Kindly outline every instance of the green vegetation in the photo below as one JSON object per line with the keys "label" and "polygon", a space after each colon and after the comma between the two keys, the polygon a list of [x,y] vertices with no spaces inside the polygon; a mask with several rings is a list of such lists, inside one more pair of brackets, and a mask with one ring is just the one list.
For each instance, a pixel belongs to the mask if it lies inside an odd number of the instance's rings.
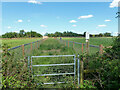
{"label": "green vegetation", "polygon": [[[64,31],[63,33],[59,32],[51,33],[46,33],[45,35],[49,36],[50,37],[85,37],[86,32],[82,33],[84,34],[79,34],[69,31],[71,32],[67,31],[68,32]],[[111,37],[112,36],[111,33],[106,32],[106,33],[92,34],[90,34],[90,37]]]}
{"label": "green vegetation", "polygon": [[20,30],[20,32],[19,33],[13,32],[8,32],[2,35],[2,38],[15,38],[26,37],[30,38],[28,37],[42,37],[42,35],[34,31],[28,32],[23,31],[25,30]]}
{"label": "green vegetation", "polygon": [[[79,87],[78,87],[77,80],[76,78],[75,82],[77,83],[73,83],[73,79],[74,79],[72,75],[61,76],[57,76],[53,77],[54,76],[45,77],[47,76],[41,77],[32,77],[32,74],[30,69],[28,69],[27,57],[23,58],[13,58],[15,57],[14,55],[15,53],[8,52],[7,50],[2,50],[4,51],[2,55],[3,55],[2,62],[2,74],[3,72],[2,82],[4,89],[5,87],[12,88],[34,88],[34,87],[38,88],[84,88],[88,89],[90,88],[105,89],[109,89],[113,88],[115,89],[119,89],[120,85],[120,80],[119,82],[120,74],[119,70],[120,66],[120,42],[119,44],[120,37],[117,37],[113,39],[111,38],[91,38],[90,40],[90,44],[97,45],[101,44],[108,47],[104,48],[104,52],[101,56],[97,53],[91,54],[93,55],[87,55],[84,51],[83,55],[82,53],[78,53],[80,54],[80,60],[83,60],[84,64],[84,73],[83,84],[80,84]],[[79,49],[79,45],[77,48],[77,46],[73,47],[71,43],[69,47],[67,47],[67,42],[65,47],[65,45],[64,40],[68,40],[73,41],[84,43],[85,42],[83,38],[62,38],[64,39],[63,41],[61,40],[52,39],[48,39],[40,43],[38,49],[33,49],[33,52],[27,51],[31,54],[25,56],[31,56],[31,55],[35,56],[48,55],[61,55],[76,54],[77,56],[78,52],[77,49]],[[73,68],[72,66],[67,67],[65,66],[60,67],[55,66],[51,67],[45,67],[39,68],[41,67],[35,67],[33,68],[34,72],[34,74],[42,74],[57,73],[72,72]],[[38,64],[36,65],[43,64],[51,64],[58,63],[56,64],[63,63],[72,63],[73,58],[66,58],[60,57],[62,58],[34,58],[33,60],[33,64]],[[63,84],[57,84],[57,83],[53,85],[43,85],[44,82],[56,82],[59,81],[64,81],[69,83]],[[8,48],[6,47],[8,46],[4,46],[4,49]],[[28,51],[30,49],[30,47],[28,47]],[[112,46],[113,47],[109,47],[109,49],[108,46]],[[37,83],[40,83],[38,86]],[[110,42],[110,43],[107,42],[111,41]]]}

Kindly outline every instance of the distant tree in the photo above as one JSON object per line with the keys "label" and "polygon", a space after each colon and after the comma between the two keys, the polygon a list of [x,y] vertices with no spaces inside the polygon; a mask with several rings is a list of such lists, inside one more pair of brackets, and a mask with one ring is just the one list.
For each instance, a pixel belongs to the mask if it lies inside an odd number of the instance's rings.
{"label": "distant tree", "polygon": [[19,37],[24,37],[25,33],[25,31],[24,30],[20,30],[19,35],[21,36]]}
{"label": "distant tree", "polygon": [[48,35],[47,31],[44,35],[44,36],[48,36]]}
{"label": "distant tree", "polygon": [[106,32],[105,34],[104,32],[104,36],[107,37],[111,37],[111,33]]}
{"label": "distant tree", "polygon": [[86,32],[84,32],[83,36],[85,37],[86,36]]}
{"label": "distant tree", "polygon": [[104,36],[101,32],[99,35],[99,37],[103,37]]}
{"label": "distant tree", "polygon": [[23,31],[25,30],[20,30],[20,32],[19,33],[13,32],[9,32],[8,34],[8,32],[2,35],[2,38],[13,38],[26,37],[42,37],[42,35],[34,31],[28,32]]}

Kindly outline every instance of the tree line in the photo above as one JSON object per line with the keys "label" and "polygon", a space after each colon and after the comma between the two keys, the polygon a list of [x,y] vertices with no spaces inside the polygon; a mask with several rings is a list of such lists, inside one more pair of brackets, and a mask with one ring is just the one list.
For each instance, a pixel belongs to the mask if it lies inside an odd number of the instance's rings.
{"label": "tree line", "polygon": [[13,32],[8,32],[2,35],[2,38],[16,38],[27,37],[25,38],[29,37],[27,38],[34,37],[42,37],[42,35],[34,31],[26,32],[24,30],[20,30],[20,32],[19,33]]}
{"label": "tree line", "polygon": [[[86,33],[85,31],[83,34],[79,34],[71,32],[72,31],[68,32],[70,31],[66,31],[62,33],[60,32],[50,33],[46,33],[45,36],[52,37],[85,37]],[[90,34],[90,37],[111,37],[112,36],[111,33],[106,32],[106,33],[92,34]]]}
{"label": "tree line", "polygon": [[[13,32],[8,32],[2,35],[2,38],[19,38],[23,37],[27,38],[34,37],[42,37],[42,35],[41,34],[34,31],[26,32],[24,30],[20,30],[19,33]],[[85,32],[82,34],[75,33],[70,31],[64,31],[62,34],[62,32],[48,33],[47,33],[43,36],[54,37],[85,37],[86,32]],[[111,33],[106,32],[106,33],[92,34],[90,34],[90,37],[111,37],[112,36]]]}

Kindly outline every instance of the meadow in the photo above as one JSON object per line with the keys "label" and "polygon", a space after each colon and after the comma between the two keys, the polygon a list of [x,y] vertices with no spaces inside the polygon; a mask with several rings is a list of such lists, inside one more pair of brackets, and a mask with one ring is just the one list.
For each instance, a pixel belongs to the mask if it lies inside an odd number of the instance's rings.
{"label": "meadow", "polygon": [[[15,72],[16,77],[12,79],[14,79],[17,81],[19,81],[19,83],[10,85],[7,86],[12,87],[18,87],[16,88],[25,87],[34,87],[33,84],[36,87],[43,88],[78,88],[77,80],[77,76],[75,80],[76,83],[73,83],[74,78],[73,75],[54,76],[43,76],[39,77],[35,76],[33,78],[33,74],[36,75],[42,74],[61,73],[68,73],[73,72],[73,66],[58,66],[42,67],[33,67],[31,72],[31,65],[28,71],[28,56],[35,56],[54,55],[76,55],[79,53],[81,56],[81,45],[77,44],[76,43],[73,48],[73,43],[71,43],[69,41],[69,48],[68,45],[68,41],[66,41],[65,40],[73,41],[76,42],[85,43],[85,39],[83,38],[62,38],[62,40],[49,38],[40,42],[37,46],[36,48],[36,45],[33,45],[34,48],[31,52],[29,44],[25,49],[26,51],[25,53],[25,57],[21,57],[22,55],[22,48],[20,48],[17,50],[12,52],[11,50],[10,53],[12,53],[9,57],[9,59],[7,63],[9,70],[7,71],[8,75],[6,77],[8,78],[9,82],[13,82],[14,84],[14,80],[10,79],[9,81],[9,78],[12,78],[8,76],[13,76]],[[72,63],[74,62],[73,58],[68,57],[52,58],[45,57],[43,58],[34,58],[32,63],[33,65],[48,64],[53,64],[68,63]],[[85,70],[87,68],[93,69],[93,70],[98,68],[99,70],[100,64],[102,67],[102,63],[100,62],[104,61],[95,57],[97,56],[91,56],[90,58],[89,56],[89,61],[84,60],[84,66]],[[102,44],[105,46],[111,46],[112,44],[112,38],[91,38],[90,41],[92,45],[98,45]],[[94,79],[92,75],[91,77],[91,74],[87,74],[86,76],[85,74],[85,79],[86,79],[84,83],[85,85],[85,87],[90,87],[94,88],[94,84],[89,81],[86,81],[87,79],[89,80],[90,78]],[[99,48],[90,47],[90,54],[92,55],[99,51]],[[53,85],[45,85],[42,83],[46,83],[49,82],[54,82],[56,83]],[[19,40],[19,45],[22,44],[27,43],[26,41],[29,39],[24,39],[23,42],[20,42]],[[61,81],[69,82],[65,84],[57,84],[56,82],[63,82]],[[84,48],[84,52],[86,52],[85,49],[85,45]],[[29,78],[27,79],[27,81],[25,77]],[[95,85],[99,87],[100,87],[99,85]],[[23,85],[19,84],[22,83],[23,83]],[[24,72],[24,76],[23,78],[23,74]],[[65,43],[65,42],[66,42],[66,46]],[[36,40],[35,38],[34,40]],[[95,64],[96,62],[96,66]],[[88,65],[89,63],[89,67]],[[14,73],[13,71],[14,69]],[[85,83],[87,82],[87,84]],[[6,41],[7,43],[7,40]]]}
{"label": "meadow", "polygon": [[2,44],[7,44],[9,47],[10,48],[24,44],[25,44],[36,41],[42,39],[40,38],[14,38],[16,39],[12,38],[14,39],[1,39]]}
{"label": "meadow", "polygon": [[[106,47],[107,46],[111,46],[113,42],[114,37],[113,39],[113,37],[90,37],[89,42],[90,45],[100,45],[101,44]],[[73,38],[75,37],[71,38],[64,38],[64,37],[61,39],[66,40],[82,43],[86,43],[86,42],[85,38],[80,37],[82,38]]]}

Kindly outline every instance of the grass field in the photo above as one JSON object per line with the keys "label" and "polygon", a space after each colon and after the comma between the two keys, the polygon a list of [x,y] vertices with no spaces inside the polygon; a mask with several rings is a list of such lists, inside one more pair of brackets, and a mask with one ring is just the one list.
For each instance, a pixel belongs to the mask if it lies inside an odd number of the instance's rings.
{"label": "grass field", "polygon": [[[90,38],[89,43],[89,44],[94,45],[98,45],[102,44],[104,46],[111,46],[113,39],[112,37],[96,37],[94,38]],[[85,38],[63,38],[63,40],[67,40],[76,42],[85,43],[86,43],[85,40]]]}
{"label": "grass field", "polygon": [[21,38],[19,39],[2,39],[2,44],[7,44],[9,47],[10,48],[20,45],[25,44],[36,41],[42,39],[40,38]]}

